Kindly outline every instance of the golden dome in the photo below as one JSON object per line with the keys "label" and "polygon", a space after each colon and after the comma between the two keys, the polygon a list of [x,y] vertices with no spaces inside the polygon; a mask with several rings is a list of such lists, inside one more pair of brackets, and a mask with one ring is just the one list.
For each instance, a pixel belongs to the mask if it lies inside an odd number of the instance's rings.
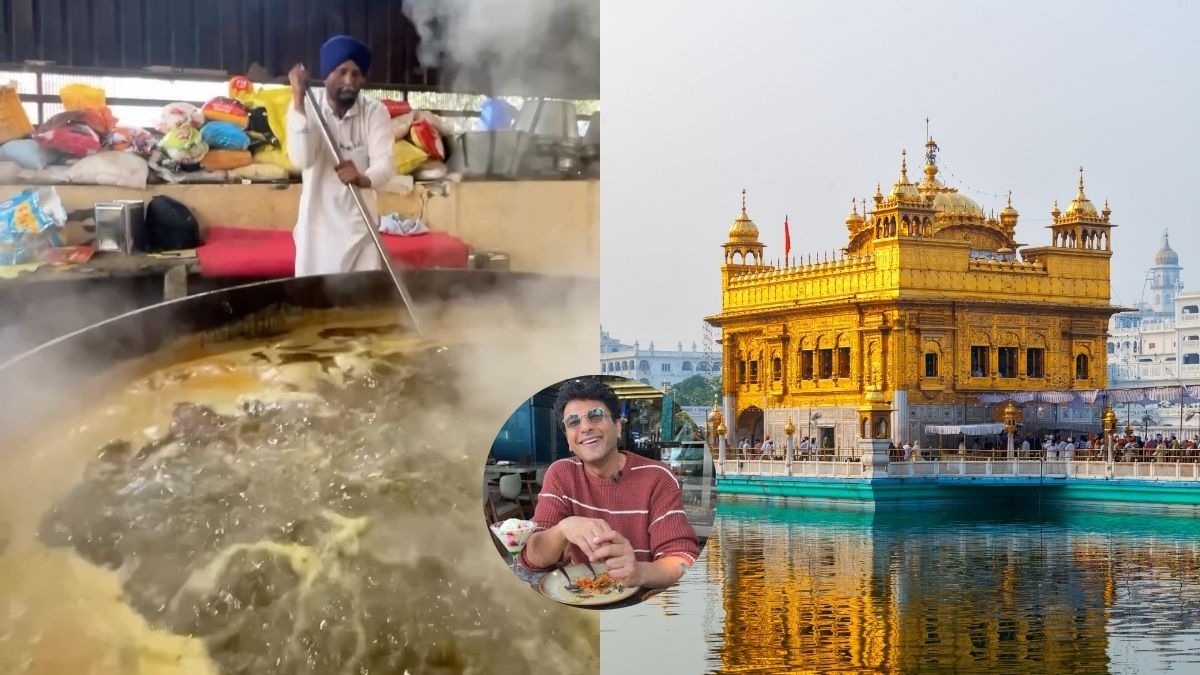
{"label": "golden dome", "polygon": [[906,156],[906,151],[902,150],[902,160],[901,175],[893,187],[889,195],[889,199],[896,199],[901,196],[912,199],[920,199],[920,194],[916,186],[911,183],[907,177]]}
{"label": "golden dome", "polygon": [[[852,234],[856,232],[861,227],[865,221],[863,215],[860,215],[857,210],[857,202],[852,199],[852,213],[847,216],[845,220],[845,223]],[[865,212],[865,200],[864,202],[864,214]]]}
{"label": "golden dome", "polygon": [[1016,219],[1019,215],[1018,211],[1012,206],[1011,197],[1011,190],[1008,194],[1007,205],[1001,210],[1000,215],[1002,222],[1006,218]]}
{"label": "golden dome", "polygon": [[758,229],[751,219],[747,216],[745,201],[745,191],[743,188],[742,193],[742,205],[740,215],[729,229],[728,236],[730,241],[753,241],[757,242],[759,233]]}
{"label": "golden dome", "polygon": [[933,206],[947,216],[975,218],[984,218],[983,208],[970,198],[955,191],[948,190],[944,192],[939,192],[934,196]]}
{"label": "golden dome", "polygon": [[1088,217],[1099,217],[1097,210],[1084,193],[1083,167],[1080,167],[1080,176],[1077,195],[1067,208],[1066,214]]}

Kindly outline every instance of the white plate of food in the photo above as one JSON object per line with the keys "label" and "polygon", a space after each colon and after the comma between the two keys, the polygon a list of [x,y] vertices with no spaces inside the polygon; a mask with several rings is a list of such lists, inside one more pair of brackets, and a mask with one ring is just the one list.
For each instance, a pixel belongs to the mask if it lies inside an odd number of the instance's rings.
{"label": "white plate of food", "polygon": [[[633,596],[639,591],[641,587],[627,587],[611,577],[603,564],[593,563],[596,576],[584,564],[576,563],[553,571],[543,576],[539,584],[539,589],[542,594],[560,603],[578,606],[595,606],[615,603]],[[579,590],[568,590],[568,574],[572,583],[578,586]]]}

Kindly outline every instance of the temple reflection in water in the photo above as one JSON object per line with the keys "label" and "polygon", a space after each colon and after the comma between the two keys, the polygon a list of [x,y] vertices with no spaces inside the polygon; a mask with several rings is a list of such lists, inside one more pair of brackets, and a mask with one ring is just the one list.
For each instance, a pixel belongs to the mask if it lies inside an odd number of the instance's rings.
{"label": "temple reflection in water", "polygon": [[[923,511],[907,513],[784,508],[742,502],[721,504],[708,552],[708,583],[720,591],[725,622],[709,663],[727,673],[778,667],[871,670],[894,672],[970,670],[976,672],[1095,672],[1109,669],[1113,635],[1126,631],[1174,631],[1194,623],[1200,611],[1200,591],[1193,587],[1200,568],[1200,532],[1194,518],[1159,521],[1164,530],[1146,532],[1138,516],[1088,513],[1024,514],[998,521],[979,513],[953,515]],[[1156,621],[1121,621],[1127,613],[1140,616],[1146,606],[1178,609]],[[1137,606],[1128,612],[1118,601],[1118,592]]]}

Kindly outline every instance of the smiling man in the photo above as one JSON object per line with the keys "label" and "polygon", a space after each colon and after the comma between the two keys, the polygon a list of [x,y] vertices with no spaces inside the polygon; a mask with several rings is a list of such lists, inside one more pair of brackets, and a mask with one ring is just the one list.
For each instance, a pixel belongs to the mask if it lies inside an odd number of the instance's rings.
{"label": "smiling man", "polygon": [[603,562],[614,578],[626,585],[660,589],[674,584],[699,556],[699,541],[682,508],[682,494],[678,481],[665,464],[617,450],[622,427],[617,415],[619,401],[612,389],[597,379],[586,378],[563,383],[554,406],[574,457],[554,462],[546,474],[533,519],[538,527],[530,537],[521,558],[523,564],[534,569],[548,569],[568,557],[574,562]]}

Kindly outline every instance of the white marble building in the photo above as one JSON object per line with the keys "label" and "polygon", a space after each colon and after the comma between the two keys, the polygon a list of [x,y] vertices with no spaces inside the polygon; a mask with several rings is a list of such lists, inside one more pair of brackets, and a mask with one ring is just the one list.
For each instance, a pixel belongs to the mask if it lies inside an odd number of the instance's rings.
{"label": "white marble building", "polygon": [[[1161,246],[1148,273],[1144,296],[1135,310],[1114,315],[1110,321],[1108,343],[1108,386],[1113,389],[1200,384],[1200,291],[1184,291],[1180,277],[1179,255],[1169,246],[1168,234],[1164,232]],[[1116,407],[1121,425],[1129,422],[1137,432],[1196,435],[1200,423],[1192,413],[1196,406],[1185,405],[1181,415],[1179,404],[1151,404]]]}
{"label": "white marble building", "polygon": [[721,371],[720,350],[700,350],[694,341],[686,351],[682,342],[677,342],[673,349],[658,348],[652,341],[645,348],[637,340],[631,345],[612,337],[601,327],[600,374],[622,376],[662,389],[664,384],[672,386],[681,381],[698,374],[719,376]]}

